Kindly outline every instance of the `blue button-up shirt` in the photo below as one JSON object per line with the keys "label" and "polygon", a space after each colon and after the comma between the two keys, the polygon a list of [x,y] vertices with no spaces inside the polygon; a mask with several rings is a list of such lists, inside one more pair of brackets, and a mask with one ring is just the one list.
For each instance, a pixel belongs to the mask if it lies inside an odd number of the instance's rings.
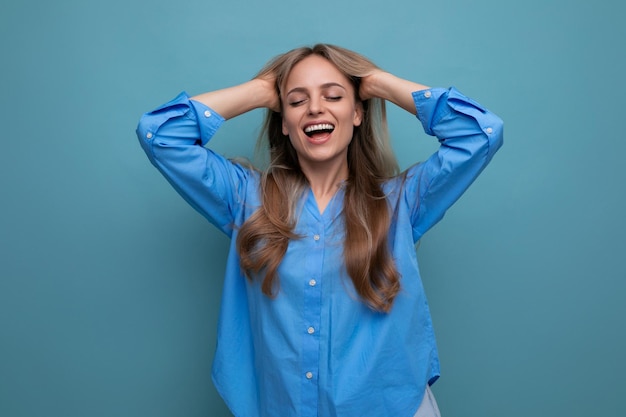
{"label": "blue button-up shirt", "polygon": [[389,180],[384,186],[392,216],[389,238],[391,252],[401,276],[401,289],[389,314],[373,312],[360,300],[344,267],[343,256],[344,226],[342,212],[344,190],[338,191],[323,213],[319,212],[312,191],[305,194],[295,232],[303,238],[291,241],[279,268],[280,290],[275,298],[265,297],[260,288],[261,279],[247,280],[242,273],[235,242],[238,229],[260,206],[259,173],[225,158],[204,147],[225,120],[216,112],[182,93],[172,101],[143,116],[137,130],[141,144],[151,161],[186,200],[213,224],[231,238],[218,325],[217,347],[212,372],[215,386],[236,417],[414,416],[427,385],[439,377],[439,362],[430,314],[419,273],[414,244],[436,223],[482,171],[502,143],[502,120],[453,88],[425,90],[413,93],[418,116],[426,133],[439,139],[441,148],[427,160],[410,168],[406,175]]}

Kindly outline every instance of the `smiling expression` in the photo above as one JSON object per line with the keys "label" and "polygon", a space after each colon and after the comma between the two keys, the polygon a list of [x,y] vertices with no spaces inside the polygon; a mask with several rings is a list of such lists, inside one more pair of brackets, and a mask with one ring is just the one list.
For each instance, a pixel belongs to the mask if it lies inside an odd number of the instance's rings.
{"label": "smiling expression", "polygon": [[334,163],[347,165],[347,152],[353,136],[354,127],[360,125],[362,116],[361,103],[356,101],[354,88],[350,80],[344,75],[329,60],[317,55],[311,55],[298,63],[293,67],[287,78],[281,94],[283,112],[282,133],[288,135],[296,152],[302,169],[313,168],[320,164]]}

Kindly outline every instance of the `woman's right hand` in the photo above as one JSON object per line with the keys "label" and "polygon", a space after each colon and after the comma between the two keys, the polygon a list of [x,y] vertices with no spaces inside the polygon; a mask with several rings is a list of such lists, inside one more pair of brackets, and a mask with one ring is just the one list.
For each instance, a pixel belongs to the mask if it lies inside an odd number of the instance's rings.
{"label": "woman's right hand", "polygon": [[263,97],[262,101],[265,103],[261,106],[267,108],[275,112],[280,112],[281,110],[280,100],[276,86],[275,77],[271,74],[262,74],[251,81],[258,84],[261,97]]}

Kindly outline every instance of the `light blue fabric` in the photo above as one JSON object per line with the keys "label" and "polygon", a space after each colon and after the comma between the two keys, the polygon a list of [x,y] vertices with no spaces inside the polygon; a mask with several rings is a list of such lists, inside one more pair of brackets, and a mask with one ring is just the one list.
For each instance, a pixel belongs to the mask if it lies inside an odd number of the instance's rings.
{"label": "light blue fabric", "polygon": [[212,371],[214,384],[236,417],[333,416],[413,416],[422,400],[427,384],[439,378],[439,362],[429,309],[419,273],[414,245],[426,231],[442,218],[445,212],[461,195],[485,167],[502,143],[502,120],[454,89],[436,88],[413,93],[418,116],[426,133],[437,136],[442,146],[426,161],[410,168],[406,174],[384,184],[393,217],[389,242],[402,279],[402,288],[389,314],[373,312],[360,301],[344,268],[342,253],[344,230],[342,215],[343,191],[339,191],[321,215],[311,192],[305,195],[295,232],[303,238],[291,242],[279,269],[280,289],[274,300],[262,294],[259,279],[247,280],[241,272],[235,245],[237,229],[259,207],[259,174],[228,160],[204,147],[224,121],[220,115],[182,93],[172,101],[143,116],[136,131],[141,143],[151,161],[190,204],[231,239],[218,326],[218,343]]}

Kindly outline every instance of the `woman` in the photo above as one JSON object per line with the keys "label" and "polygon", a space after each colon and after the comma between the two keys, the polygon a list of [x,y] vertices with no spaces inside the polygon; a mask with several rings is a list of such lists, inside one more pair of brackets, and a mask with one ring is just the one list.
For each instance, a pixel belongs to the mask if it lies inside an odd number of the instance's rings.
{"label": "woman", "polygon": [[[431,89],[383,71],[361,55],[332,45],[317,45],[312,48],[299,48],[275,58],[251,82],[189,98],[185,93],[142,117],[136,134],[151,161],[190,204],[231,238],[218,327],[218,340],[212,375],[216,387],[235,416],[247,417],[262,416],[434,416],[439,414],[429,386],[439,377],[439,363],[429,310],[420,279],[414,245],[462,194],[492,158],[502,142],[502,120],[454,89]],[[262,171],[228,160],[203,147],[224,121],[256,108],[268,108],[263,134],[269,145],[269,166]],[[384,101],[389,101],[418,116],[426,133],[438,137],[441,147],[431,158],[398,176],[386,129]]]}

